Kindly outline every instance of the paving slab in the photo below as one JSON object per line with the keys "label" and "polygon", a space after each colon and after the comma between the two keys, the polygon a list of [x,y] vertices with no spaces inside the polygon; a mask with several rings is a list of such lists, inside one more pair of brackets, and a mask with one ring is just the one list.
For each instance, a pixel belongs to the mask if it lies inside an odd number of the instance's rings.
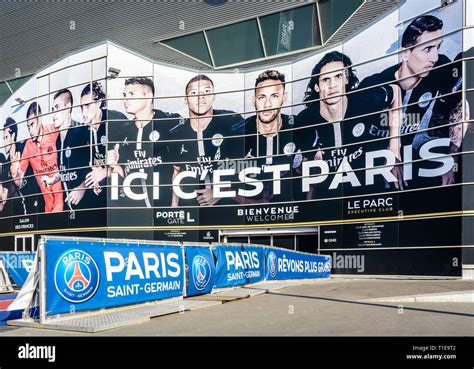
{"label": "paving slab", "polygon": [[412,303],[421,302],[430,302],[449,303],[453,302],[464,303],[474,303],[474,290],[466,291],[456,291],[441,293],[420,294],[416,295],[409,295],[388,297],[363,300],[361,301],[374,302],[414,302]]}
{"label": "paving slab", "polygon": [[53,318],[42,323],[29,319],[10,320],[7,324],[11,326],[37,328],[93,333],[125,326],[141,323],[160,316],[187,311],[200,309],[220,304],[220,302],[210,301],[189,301],[184,299],[174,300],[167,302],[162,301],[152,304],[142,304],[138,306],[130,306],[117,309],[105,310],[91,314],[69,317]]}
{"label": "paving slab", "polygon": [[[368,299],[390,298],[394,296],[413,296],[431,294],[444,294],[456,292],[470,293],[474,288],[473,281],[458,280],[370,279],[342,279],[338,278],[324,281],[290,285],[290,283],[272,282],[259,283],[248,287],[263,289],[276,288],[272,291],[252,298],[242,298],[223,304],[219,301],[214,301],[185,298],[181,304],[191,301],[195,304],[217,304],[193,311],[190,305],[180,314],[168,314],[136,324],[131,324],[94,333],[101,336],[254,336],[449,336],[473,336],[473,303],[452,302],[441,303],[435,302],[410,302],[404,303],[368,301]],[[82,336],[92,334],[85,332],[5,326],[0,328],[0,336]]]}
{"label": "paving slab", "polygon": [[218,305],[222,303],[248,298],[283,289],[290,286],[309,284],[317,282],[320,280],[303,280],[271,281],[266,281],[244,286],[217,290],[214,293],[190,297],[183,299],[174,299],[170,301],[160,301],[152,303],[147,303],[136,306],[129,306],[82,313],[72,316],[65,315],[52,318],[43,323],[40,323],[31,319],[22,319],[9,321],[8,325],[12,326],[69,331],[93,333],[145,322],[153,318],[165,315],[200,309]]}

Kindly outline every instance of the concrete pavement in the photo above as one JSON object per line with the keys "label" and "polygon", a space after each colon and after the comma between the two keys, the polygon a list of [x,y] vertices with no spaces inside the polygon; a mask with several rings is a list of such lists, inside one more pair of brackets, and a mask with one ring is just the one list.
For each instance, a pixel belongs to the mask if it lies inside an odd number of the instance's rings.
{"label": "concrete pavement", "polygon": [[[296,285],[248,298],[231,301],[199,310],[162,316],[143,323],[96,333],[93,336],[252,336],[466,336],[474,336],[474,304],[470,302],[419,302],[420,300],[406,298],[422,294],[470,295],[474,289],[474,281],[463,280],[387,279],[345,279],[341,277],[315,283]],[[90,336],[93,334],[29,328],[0,327],[0,336]],[[405,300],[396,300],[396,296],[403,296]]]}

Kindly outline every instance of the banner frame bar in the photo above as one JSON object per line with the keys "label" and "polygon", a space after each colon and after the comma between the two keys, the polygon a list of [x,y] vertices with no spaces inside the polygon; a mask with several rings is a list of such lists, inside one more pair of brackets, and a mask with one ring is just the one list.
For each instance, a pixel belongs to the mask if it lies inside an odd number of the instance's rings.
{"label": "banner frame bar", "polygon": [[45,241],[41,240],[38,246],[39,246],[39,287],[40,299],[39,304],[40,309],[39,316],[40,324],[46,323],[46,278],[45,274],[46,270],[45,261]]}

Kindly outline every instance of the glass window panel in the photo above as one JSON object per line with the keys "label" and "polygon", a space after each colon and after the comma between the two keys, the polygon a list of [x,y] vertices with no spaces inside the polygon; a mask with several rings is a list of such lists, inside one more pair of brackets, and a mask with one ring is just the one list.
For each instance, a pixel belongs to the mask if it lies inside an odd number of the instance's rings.
{"label": "glass window panel", "polygon": [[25,83],[31,78],[31,75],[23,77],[8,81],[9,84],[11,88],[14,92],[17,90]]}
{"label": "glass window panel", "polygon": [[317,253],[318,241],[318,235],[316,234],[311,234],[309,235],[304,234],[300,235],[296,235],[296,247],[297,251],[313,253]]}
{"label": "glass window panel", "polygon": [[2,105],[11,95],[10,91],[5,83],[6,82],[1,82],[0,85],[0,105]]}
{"label": "glass window panel", "polygon": [[293,250],[295,249],[295,244],[294,235],[274,235],[273,238],[273,246],[286,249]]}
{"label": "glass window panel", "polygon": [[256,19],[250,20],[211,30],[206,31],[211,50],[216,67],[257,59],[264,57],[263,48],[261,44],[258,27]]}
{"label": "glass window panel", "polygon": [[212,66],[212,62],[210,57],[205,39],[203,32],[200,32],[193,34],[168,40],[162,42],[162,43],[180,51],[206,63]]}
{"label": "glass window panel", "polygon": [[241,243],[246,244],[248,243],[248,239],[245,235],[245,237],[233,237],[229,236],[227,239],[227,243]]}
{"label": "glass window panel", "polygon": [[271,239],[270,235],[266,236],[252,236],[251,234],[250,239],[250,243],[253,244],[267,245],[271,245]]}
{"label": "glass window panel", "polygon": [[320,19],[322,31],[323,42],[327,41],[336,31],[365,0],[346,0],[342,1],[338,0],[320,0],[318,3],[318,7],[320,14]]}
{"label": "glass window panel", "polygon": [[15,251],[17,251],[21,252],[25,251],[24,248],[24,239],[19,237],[19,238],[16,239]]}
{"label": "glass window panel", "polygon": [[315,19],[314,5],[310,5],[301,7],[290,10],[277,13],[260,18],[260,24],[263,36],[267,56],[279,54],[307,48],[321,44],[319,28]]}

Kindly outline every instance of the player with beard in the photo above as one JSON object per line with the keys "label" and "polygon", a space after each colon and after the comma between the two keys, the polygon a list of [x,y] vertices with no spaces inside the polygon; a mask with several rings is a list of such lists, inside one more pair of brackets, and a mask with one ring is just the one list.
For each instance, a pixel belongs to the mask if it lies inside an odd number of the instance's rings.
{"label": "player with beard", "polygon": [[66,195],[65,199],[68,209],[72,211],[78,208],[84,208],[84,204],[81,203],[87,189],[85,185],[85,177],[88,171],[88,167],[90,162],[89,135],[87,127],[73,120],[71,115],[73,103],[73,98],[71,93],[68,89],[64,89],[57,92],[53,97],[52,117],[55,128],[59,131],[59,135],[56,141],[56,147],[58,155],[58,161],[63,189]]}
{"label": "player with beard", "polygon": [[[33,178],[34,174],[29,166],[20,187],[16,186],[14,180],[11,175],[11,166],[12,158],[18,157],[24,149],[24,142],[17,142],[17,134],[18,130],[16,121],[8,116],[3,127],[3,138],[5,155],[1,155],[0,161],[1,165],[1,172],[0,176],[1,180],[0,189],[0,212],[4,209],[11,215],[24,215],[38,213],[44,211],[44,203],[40,195],[39,200],[35,195],[41,192],[36,182]],[[7,205],[7,198],[10,199]]]}
{"label": "player with beard", "polygon": [[[213,81],[205,75],[199,75],[192,78],[185,87],[186,96],[184,100],[189,112],[189,118],[179,125],[172,129],[170,138],[178,142],[173,143],[174,151],[173,158],[181,164],[176,165],[173,178],[184,172],[193,172],[195,177],[186,176],[179,182],[184,186],[174,190],[172,206],[211,206],[224,199],[213,197],[212,185],[213,181],[213,172],[217,167],[221,159],[227,159],[240,158],[243,146],[242,138],[228,138],[237,134],[236,128],[241,127],[243,123],[242,116],[232,111],[212,109],[215,98]],[[176,195],[176,190],[184,192],[180,196]],[[191,140],[183,142],[178,140]]]}
{"label": "player with beard", "polygon": [[[399,93],[397,85],[375,88],[368,92],[354,90],[358,82],[353,70],[350,58],[340,52],[334,51],[324,55],[312,70],[312,77],[308,84],[305,99],[307,108],[300,112],[296,118],[295,139],[304,152],[305,160],[324,160],[328,166],[328,177],[318,175],[322,173],[314,168],[310,174],[315,181],[307,194],[306,199],[381,192],[385,189],[385,179],[388,179],[401,189],[403,182],[400,167],[395,165],[392,169],[385,168],[384,175],[376,175],[373,183],[366,183],[365,157],[367,152],[388,149],[393,153],[392,163],[387,163],[385,158],[375,159],[374,166],[394,165],[396,161],[400,161],[400,145],[398,136],[399,124]],[[376,141],[370,132],[374,127],[381,128],[384,119],[390,128],[390,139],[380,138]],[[343,183],[332,184],[335,178]],[[296,191],[302,192],[308,189],[302,188]]]}
{"label": "player with beard", "polygon": [[[160,142],[169,140],[169,131],[181,118],[179,114],[168,113],[153,108],[153,103],[155,88],[153,81],[146,77],[134,77],[126,80],[123,94],[125,111],[132,116],[133,120],[117,122],[109,121],[108,135],[112,150],[107,151],[107,162],[112,170],[112,188],[110,192],[113,205],[123,207],[140,207],[151,208],[155,206],[170,206],[172,189],[170,185],[173,172],[173,166],[163,164],[172,161],[169,155],[169,146],[167,142]],[[124,189],[123,184],[124,180],[130,181],[130,190],[136,199],[130,198]],[[160,188],[152,185],[152,179],[159,175]],[[146,180],[142,177],[146,173]]]}
{"label": "player with beard", "polygon": [[[415,161],[413,165],[413,180],[410,187],[419,187],[441,185],[443,172],[439,176],[428,178],[418,176],[418,168],[433,169],[440,165],[435,162],[424,161],[415,162],[420,159],[419,150],[422,145],[431,140],[442,137],[449,138],[449,116],[451,111],[461,99],[461,95],[457,94],[440,98],[439,96],[459,91],[461,87],[461,71],[457,64],[442,66],[451,62],[449,58],[440,53],[443,22],[439,18],[429,15],[424,15],[414,19],[405,30],[402,37],[401,63],[388,68],[363,80],[359,87],[363,88],[386,83],[395,83],[400,87],[401,91],[403,110],[403,120],[400,130],[402,146],[413,145],[413,151],[412,158],[404,158],[405,162]],[[376,137],[388,137],[388,130],[382,127],[379,131],[372,131]],[[450,148],[437,148],[437,153],[446,154],[450,153]],[[434,129],[436,125],[444,125],[444,129]]]}
{"label": "player with beard", "polygon": [[89,127],[89,139],[91,143],[92,156],[91,170],[87,173],[84,184],[94,192],[87,191],[85,201],[88,203],[86,207],[90,208],[100,206],[106,206],[107,199],[106,196],[106,191],[102,191],[102,187],[107,186],[107,179],[110,175],[110,171],[106,166],[106,147],[107,143],[106,130],[107,121],[122,121],[126,120],[126,116],[120,112],[106,109],[106,96],[99,81],[95,81],[91,84],[87,84],[83,89],[81,93],[81,107],[83,118],[83,122]]}
{"label": "player with beard", "polygon": [[63,210],[63,196],[58,167],[56,147],[56,140],[59,135],[58,131],[53,124],[42,124],[42,112],[40,107],[36,102],[32,102],[28,108],[26,117],[28,130],[31,138],[27,140],[24,149],[22,153],[16,152],[11,165],[11,175],[15,183],[18,188],[24,180],[28,167],[32,169],[43,194],[45,212],[58,212]]}
{"label": "player with beard", "polygon": [[[287,179],[292,176],[294,168],[298,166],[302,159],[301,154],[294,142],[291,122],[293,118],[280,112],[289,95],[285,90],[285,75],[275,70],[267,70],[258,75],[255,84],[255,93],[252,99],[253,104],[256,110],[256,115],[247,118],[245,122],[245,160],[252,163],[251,167],[257,167],[258,171],[253,178],[262,181],[261,192],[255,184],[248,184],[238,192],[240,192],[236,198],[236,202],[249,204],[286,201],[290,201],[292,197],[292,179]],[[273,177],[282,179],[272,181]],[[241,190],[246,191],[244,197]]]}

